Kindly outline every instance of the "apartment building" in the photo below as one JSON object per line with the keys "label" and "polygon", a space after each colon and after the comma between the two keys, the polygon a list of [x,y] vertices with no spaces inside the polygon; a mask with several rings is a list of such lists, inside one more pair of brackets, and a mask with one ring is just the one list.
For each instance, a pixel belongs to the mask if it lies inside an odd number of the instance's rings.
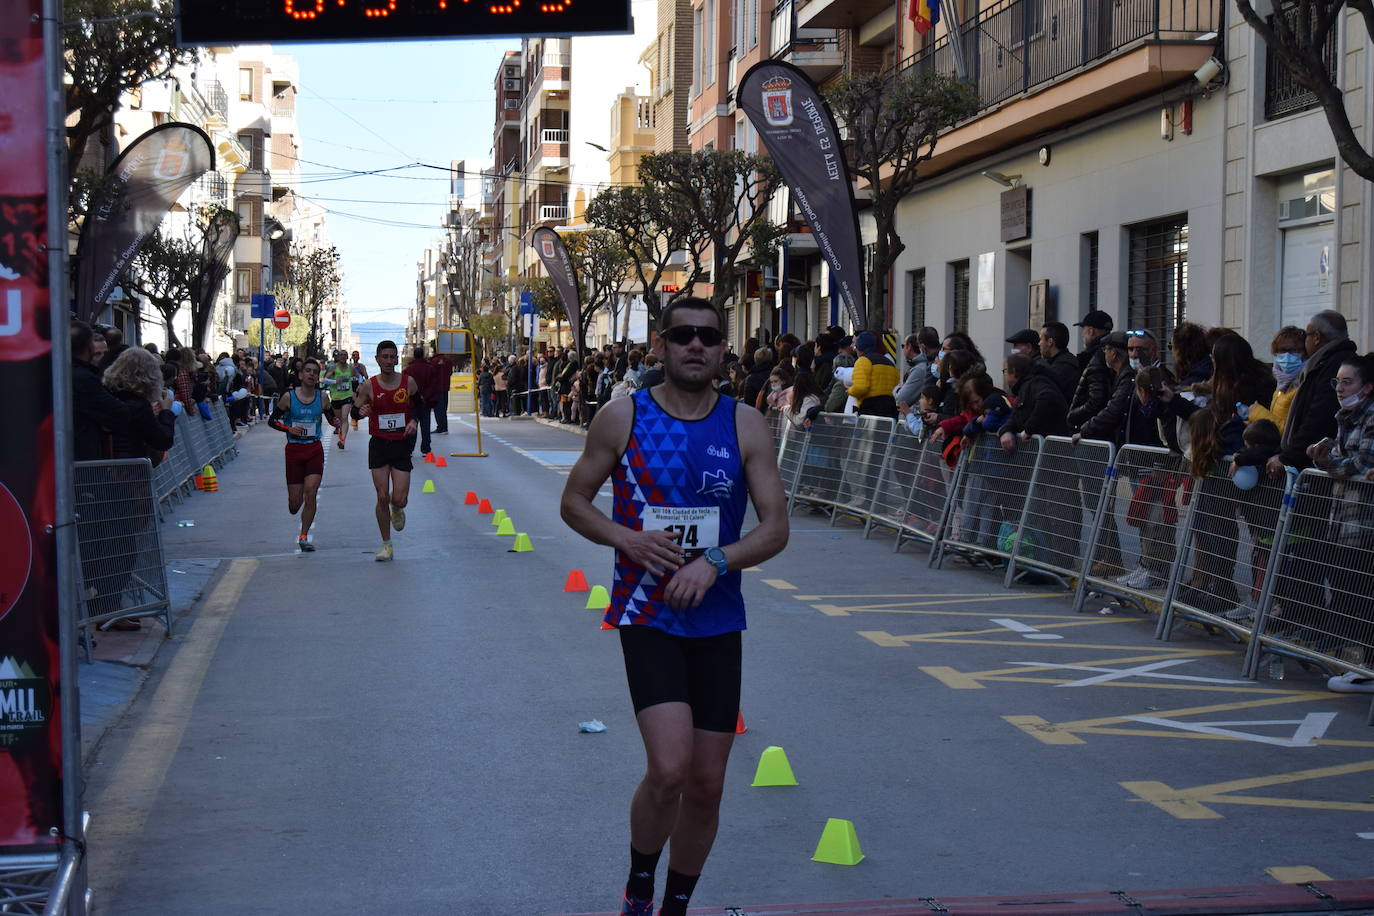
{"label": "apartment building", "polygon": [[[1370,294],[1374,286],[1374,248],[1365,241],[1374,237],[1374,201],[1371,185],[1341,163],[1332,132],[1314,96],[1296,84],[1248,25],[1237,14],[1226,28],[1225,70],[1216,79],[1225,86],[1217,95],[1225,104],[1224,163],[1216,174],[1223,191],[1223,231],[1218,323],[1243,329],[1261,349],[1276,329],[1287,324],[1302,327],[1312,312],[1338,308],[1350,322],[1351,334],[1365,351],[1374,346]],[[1374,118],[1370,110],[1371,53],[1363,20],[1345,15],[1326,45],[1324,57],[1337,85],[1345,92],[1352,128],[1367,150],[1374,141]]]}
{"label": "apartment building", "polygon": [[688,129],[693,52],[693,23],[692,0],[657,0],[654,37],[640,57],[640,63],[649,70],[649,92],[655,129],[654,152],[663,152],[689,149]]}
{"label": "apartment building", "polygon": [[[126,98],[115,119],[113,154],[155,125],[172,121],[194,124],[209,134],[215,149],[215,170],[204,175],[189,188],[164,220],[163,230],[175,234],[185,231],[199,210],[212,204],[232,209],[239,215],[240,233],[206,341],[207,351],[230,350],[245,343],[252,295],[267,291],[283,274],[291,240],[307,238],[325,244],[325,211],[298,196],[299,134],[295,118],[295,100],[299,79],[297,62],[288,55],[274,54],[268,46],[207,48],[198,64],[180,67],[168,80],[148,82]],[[126,296],[112,301],[108,321],[124,330],[128,339],[167,342],[168,331],[159,315]],[[189,309],[184,309],[176,318],[175,333],[184,342],[192,339]],[[330,308],[329,330],[332,335],[339,325],[339,308]]]}

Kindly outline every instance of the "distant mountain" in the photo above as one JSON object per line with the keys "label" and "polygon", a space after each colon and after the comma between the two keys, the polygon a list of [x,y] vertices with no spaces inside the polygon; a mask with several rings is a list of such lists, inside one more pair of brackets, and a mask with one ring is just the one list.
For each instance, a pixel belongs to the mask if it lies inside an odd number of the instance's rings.
{"label": "distant mountain", "polygon": [[353,322],[351,326],[355,333],[366,331],[381,331],[394,332],[403,330],[403,325],[395,323],[383,322]]}

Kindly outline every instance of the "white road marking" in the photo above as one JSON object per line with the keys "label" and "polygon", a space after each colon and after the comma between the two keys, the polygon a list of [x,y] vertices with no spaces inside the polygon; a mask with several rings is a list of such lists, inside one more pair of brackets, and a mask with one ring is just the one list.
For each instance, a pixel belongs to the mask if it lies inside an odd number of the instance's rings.
{"label": "white road marking", "polygon": [[1064,638],[1061,634],[1042,633],[1036,628],[1009,618],[994,618],[989,621],[1018,633],[1027,639],[1042,640],[1056,640]]}
{"label": "white road marking", "polygon": [[1059,687],[1081,687],[1094,685],[1136,676],[1172,680],[1178,680],[1229,685],[1253,685],[1250,681],[1197,676],[1155,673],[1159,669],[1187,663],[1194,659],[1174,659],[1128,668],[1120,669],[1104,667],[1071,665],[1048,665],[1042,662],[1012,661],[1007,664],[1048,669],[1103,672],[1097,676],[1057,685]]}
{"label": "white road marking", "polygon": [[[1282,747],[1315,747],[1316,741],[1322,737],[1336,717],[1336,713],[1308,713],[1303,719],[1293,720],[1188,722],[1145,716],[1134,716],[1125,718],[1145,724],[1174,728],[1190,732],[1236,738],[1248,741]],[[1280,738],[1233,729],[1226,726],[1254,726],[1291,725],[1296,727],[1291,738]]]}

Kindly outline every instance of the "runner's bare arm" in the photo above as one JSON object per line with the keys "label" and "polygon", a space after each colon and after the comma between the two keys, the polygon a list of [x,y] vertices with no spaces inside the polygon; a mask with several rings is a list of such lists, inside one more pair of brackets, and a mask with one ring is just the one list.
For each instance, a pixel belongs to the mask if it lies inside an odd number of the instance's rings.
{"label": "runner's bare arm", "polygon": [[353,400],[358,410],[359,417],[367,418],[370,414],[371,410],[370,397],[370,385],[363,385],[355,393]]}
{"label": "runner's bare arm", "polygon": [[334,409],[332,402],[329,399],[325,399],[322,409],[323,414],[332,427],[337,430],[339,426],[340,420]]}
{"label": "runner's bare arm", "polygon": [[[721,545],[729,569],[737,570],[753,566],[779,553],[787,545],[789,530],[786,501],[771,444],[771,438],[761,415],[752,406],[736,405],[736,427],[747,486],[760,523],[733,544]],[[719,576],[718,570],[704,557],[698,557],[677,572],[665,587],[664,598],[675,609],[696,608]]]}
{"label": "runner's bare arm", "polygon": [[616,523],[593,504],[597,494],[614,469],[632,428],[634,407],[633,398],[619,398],[597,411],[588,433],[584,450],[568,477],[560,504],[560,515],[572,529],[595,543],[612,546],[655,575],[679,568],[683,554],[673,534],[666,530],[637,531]]}

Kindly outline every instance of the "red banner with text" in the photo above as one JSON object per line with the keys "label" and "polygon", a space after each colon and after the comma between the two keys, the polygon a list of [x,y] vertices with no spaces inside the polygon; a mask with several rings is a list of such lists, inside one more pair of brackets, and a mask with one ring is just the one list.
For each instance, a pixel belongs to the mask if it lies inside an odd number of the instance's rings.
{"label": "red banner with text", "polygon": [[54,529],[56,518],[50,305],[46,243],[48,181],[42,0],[5,0],[0,3],[0,391],[5,391],[5,435],[0,437],[0,852],[60,843],[62,811],[58,589]]}

